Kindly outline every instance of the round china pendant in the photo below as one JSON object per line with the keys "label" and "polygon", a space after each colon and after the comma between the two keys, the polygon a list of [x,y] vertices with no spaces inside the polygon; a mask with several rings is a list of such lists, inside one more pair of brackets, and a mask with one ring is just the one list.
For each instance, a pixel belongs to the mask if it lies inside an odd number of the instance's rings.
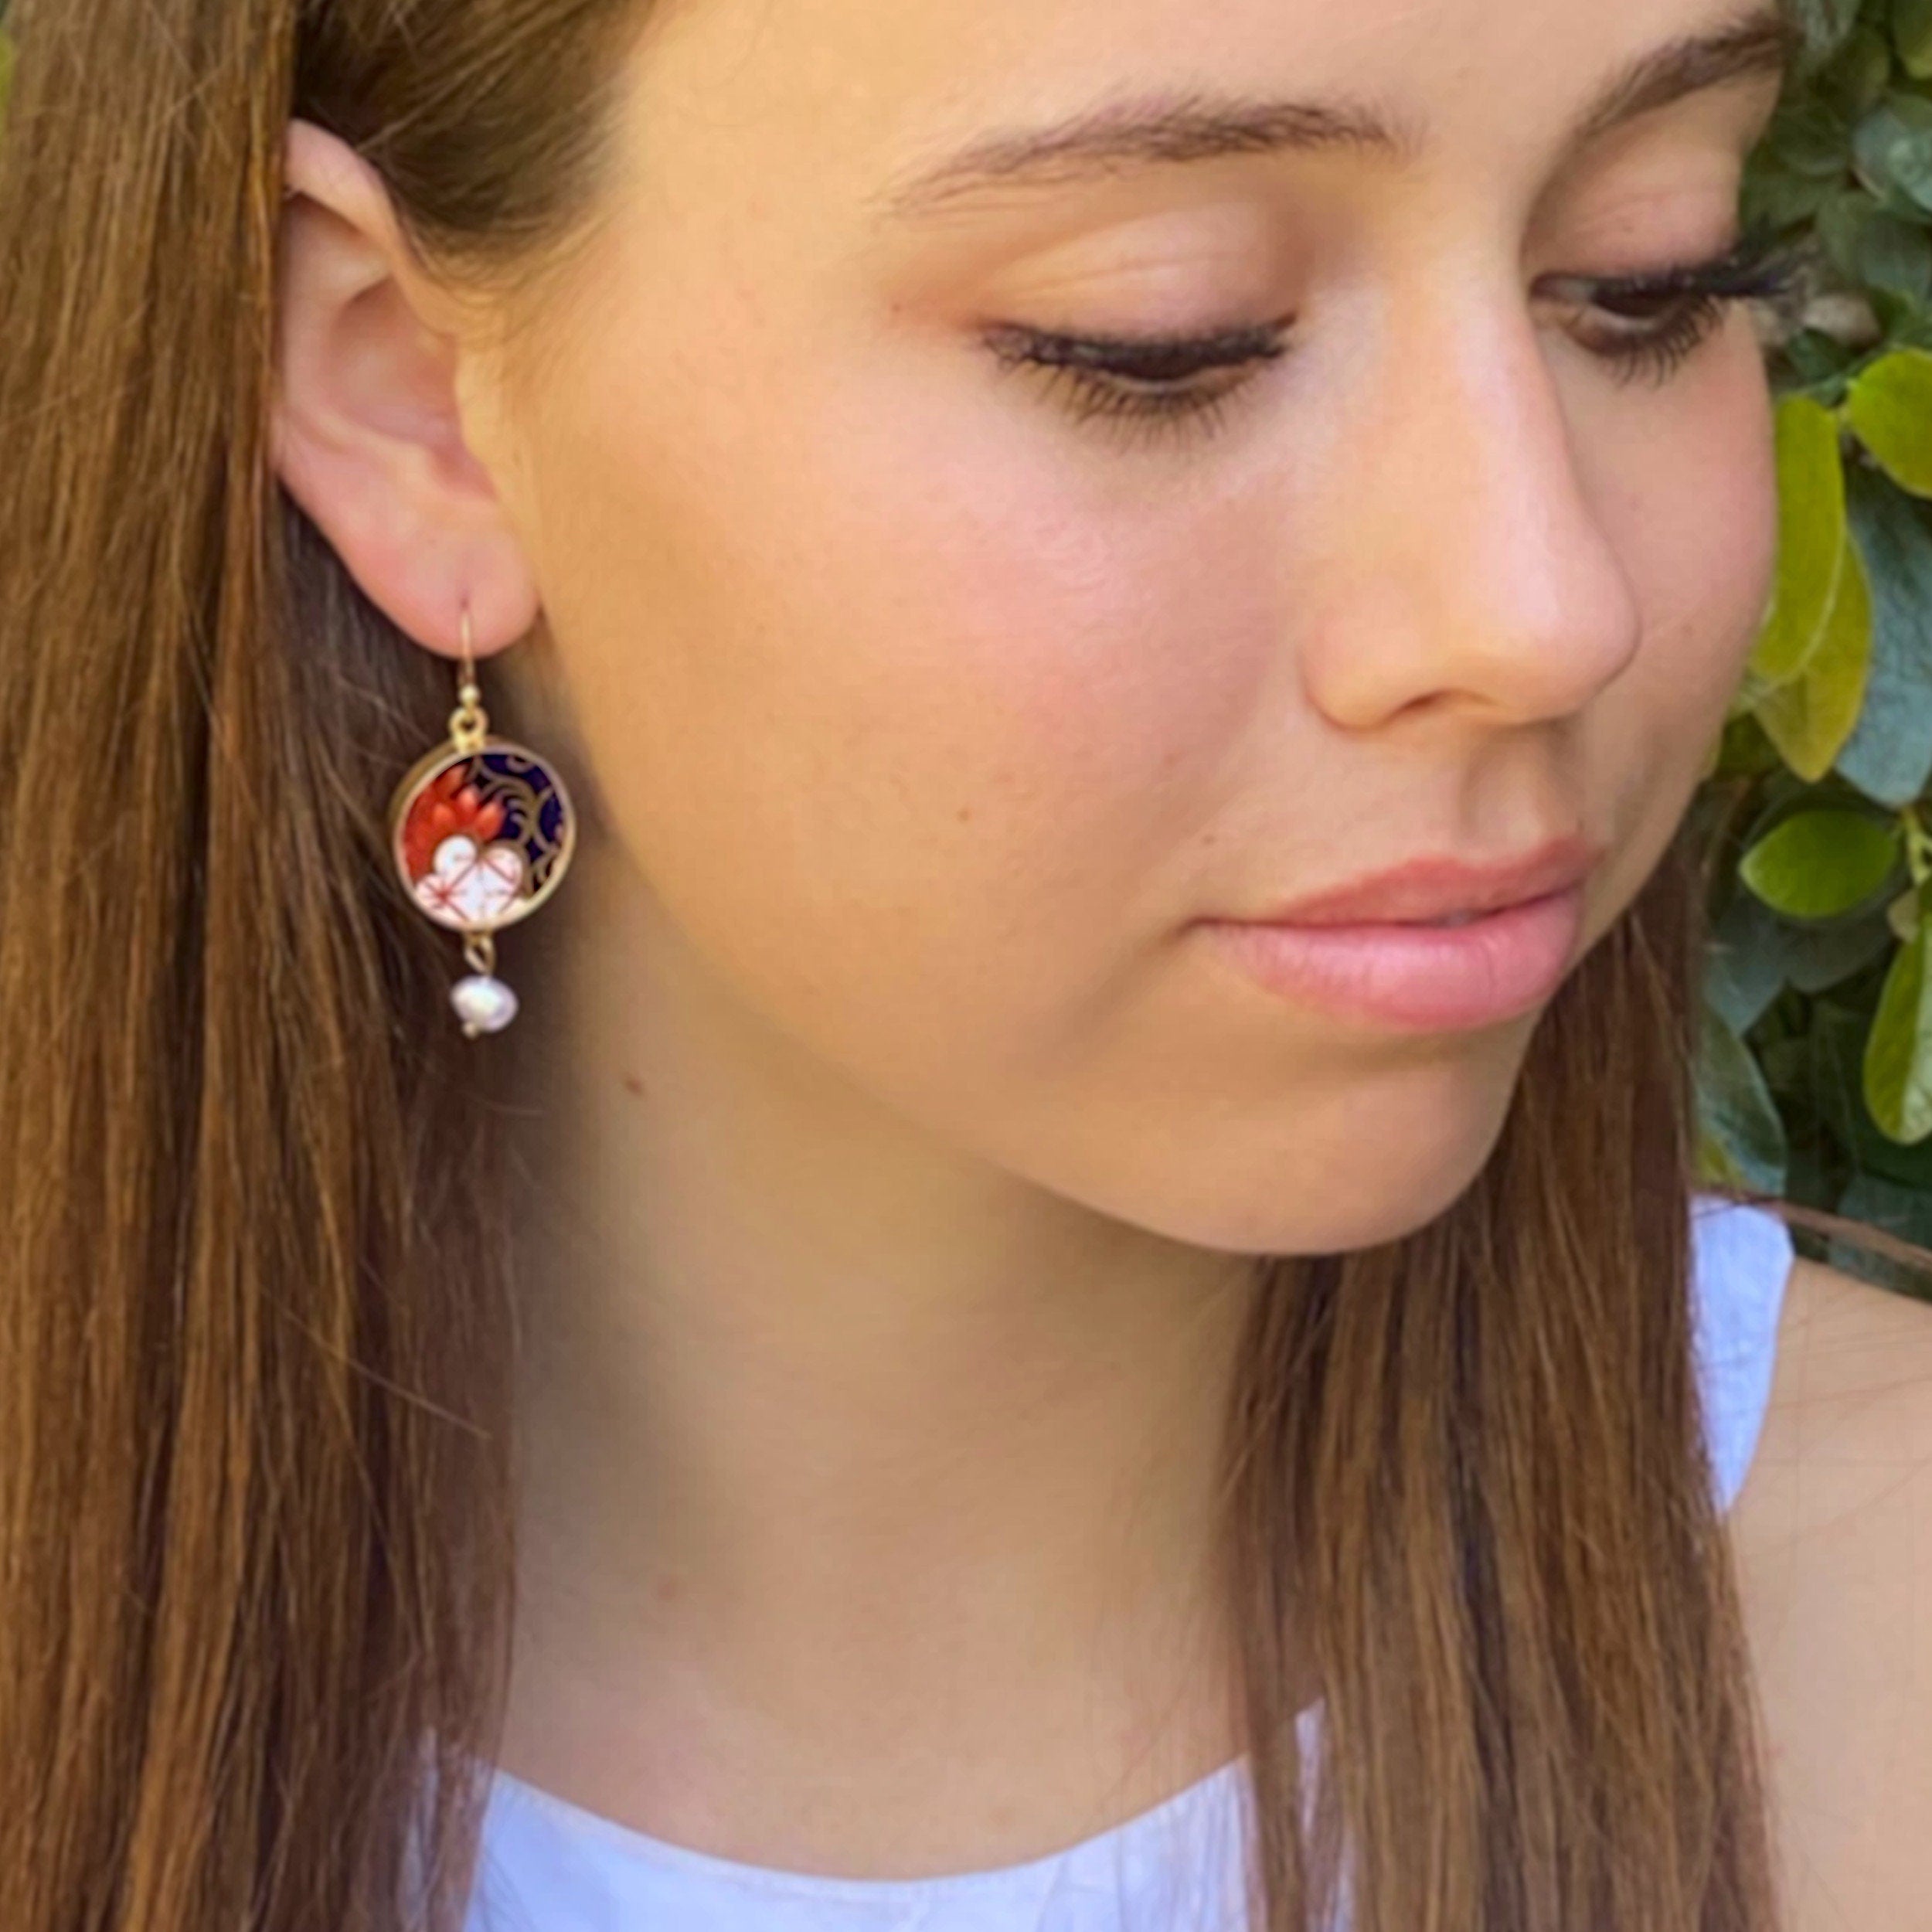
{"label": "round china pendant", "polygon": [[[487,934],[528,917],[556,890],[576,846],[576,814],[562,778],[527,747],[488,736],[478,747],[458,750],[447,743],[425,756],[403,777],[393,798],[389,813],[393,855],[401,882],[417,908],[435,923],[469,936]],[[475,1019],[488,1031],[504,1003],[472,992]],[[515,1010],[513,998],[496,1026],[505,1025]]]}

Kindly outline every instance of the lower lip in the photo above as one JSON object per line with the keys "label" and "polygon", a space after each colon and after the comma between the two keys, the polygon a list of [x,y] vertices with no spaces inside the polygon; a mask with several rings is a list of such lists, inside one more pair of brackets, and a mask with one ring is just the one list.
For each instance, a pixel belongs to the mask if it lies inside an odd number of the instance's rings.
{"label": "lower lip", "polygon": [[1480,1029],[1524,1016],[1553,997],[1569,971],[1583,929],[1585,895],[1582,886],[1510,907],[1455,928],[1386,923],[1331,927],[1215,921],[1205,923],[1228,957],[1270,992],[1347,1017],[1407,1032],[1439,1032]]}

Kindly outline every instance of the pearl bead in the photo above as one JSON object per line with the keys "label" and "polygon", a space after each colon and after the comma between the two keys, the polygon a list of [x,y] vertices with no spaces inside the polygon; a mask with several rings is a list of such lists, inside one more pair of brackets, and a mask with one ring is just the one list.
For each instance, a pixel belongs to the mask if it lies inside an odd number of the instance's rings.
{"label": "pearl bead", "polygon": [[509,986],[492,976],[473,975],[457,981],[451,989],[451,1004],[464,1023],[465,1034],[472,1038],[482,1032],[495,1033],[507,1026],[515,1018],[519,1008],[518,997]]}

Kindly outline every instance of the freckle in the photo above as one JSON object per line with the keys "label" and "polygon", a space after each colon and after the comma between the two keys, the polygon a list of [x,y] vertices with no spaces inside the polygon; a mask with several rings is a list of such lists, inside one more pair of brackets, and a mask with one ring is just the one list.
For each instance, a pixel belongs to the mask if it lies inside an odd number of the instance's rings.
{"label": "freckle", "polygon": [[958,821],[963,824],[971,821],[974,815],[972,808],[969,807],[960,808],[957,815]]}

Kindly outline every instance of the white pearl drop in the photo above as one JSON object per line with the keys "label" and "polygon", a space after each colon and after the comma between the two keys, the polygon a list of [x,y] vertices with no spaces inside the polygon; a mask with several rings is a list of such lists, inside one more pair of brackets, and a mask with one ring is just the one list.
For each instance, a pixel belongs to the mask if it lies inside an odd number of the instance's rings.
{"label": "white pearl drop", "polygon": [[505,1029],[515,1017],[519,1007],[517,995],[509,986],[493,977],[473,975],[455,983],[451,992],[451,1002],[471,1036],[480,1032],[495,1033]]}

